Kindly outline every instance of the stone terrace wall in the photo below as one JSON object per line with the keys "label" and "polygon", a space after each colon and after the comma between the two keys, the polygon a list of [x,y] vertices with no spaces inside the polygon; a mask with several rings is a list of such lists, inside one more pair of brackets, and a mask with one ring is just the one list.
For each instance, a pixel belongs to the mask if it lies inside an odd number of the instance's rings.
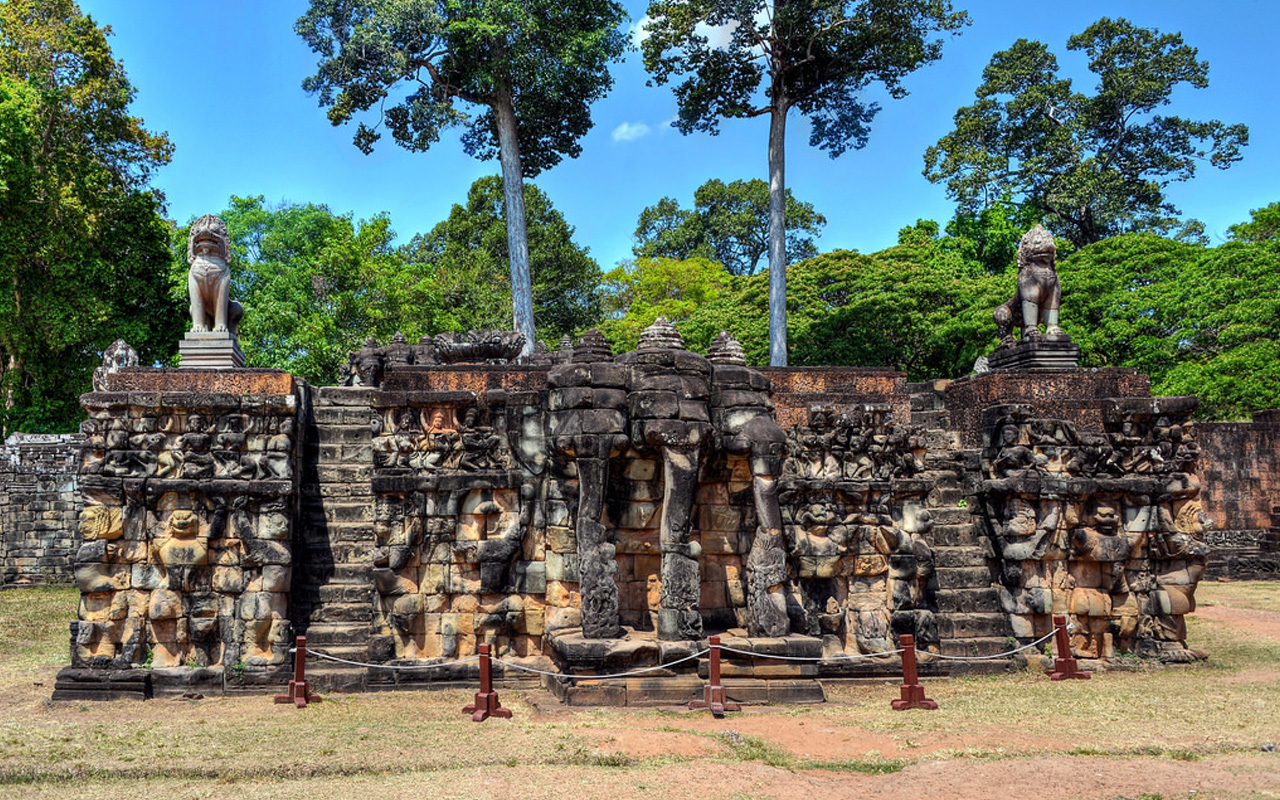
{"label": "stone terrace wall", "polygon": [[1276,510],[1280,503],[1280,409],[1254,413],[1252,422],[1230,423],[1202,423],[1197,426],[1197,436],[1203,451],[1200,475],[1205,512],[1216,524],[1206,535],[1214,551],[1208,574],[1216,577],[1227,576],[1239,579],[1280,578],[1280,533],[1276,529]]}
{"label": "stone terrace wall", "polygon": [[71,577],[71,558],[75,546],[76,520],[80,506],[76,476],[82,437],[78,434],[47,435],[41,434],[14,434],[0,447],[0,582],[4,585],[24,585],[69,581]]}

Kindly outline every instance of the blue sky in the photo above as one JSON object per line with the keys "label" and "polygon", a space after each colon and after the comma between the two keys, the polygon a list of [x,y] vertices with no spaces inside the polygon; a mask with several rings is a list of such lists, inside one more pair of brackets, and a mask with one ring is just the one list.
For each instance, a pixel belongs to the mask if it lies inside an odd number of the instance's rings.
{"label": "blue sky", "polygon": [[[263,195],[270,201],[316,202],[363,219],[387,211],[402,242],[443,220],[475,179],[498,171],[496,162],[466,157],[454,136],[446,135],[426,153],[408,153],[385,137],[369,157],[352,146],[353,126],[333,127],[300,82],[314,70],[316,58],[291,28],[306,6],[305,0],[223,0],[215,4],[185,0],[79,0],[84,11],[115,31],[110,43],[138,91],[132,109],[154,131],[167,131],[176,148],[171,164],[155,173],[154,184],[167,194],[169,216],[181,222],[226,207],[230,195]],[[833,160],[807,145],[808,124],[793,112],[788,129],[788,185],[799,199],[812,202],[829,219],[819,249],[854,248],[867,252],[893,245],[899,229],[919,218],[948,219],[955,208],[942,189],[922,177],[923,151],[950,130],[955,109],[970,103],[990,56],[1022,37],[1046,42],[1080,89],[1094,86],[1081,54],[1065,51],[1066,38],[1102,16],[1124,16],[1140,25],[1181,34],[1211,64],[1208,90],[1179,89],[1169,114],[1249,125],[1251,138],[1243,160],[1225,172],[1206,165],[1192,182],[1172,185],[1168,194],[1186,216],[1201,219],[1215,243],[1252,209],[1280,200],[1280,111],[1272,85],[1280,6],[1276,0],[1223,0],[1211,7],[1202,0],[1076,0],[1070,3],[1029,3],[1006,0],[956,0],[955,6],[969,11],[973,23],[945,46],[943,59],[907,77],[908,98],[884,102],[867,147]],[[576,237],[607,270],[630,254],[636,220],[642,208],[670,195],[690,207],[694,190],[708,179],[767,178],[767,120],[728,120],[719,136],[683,135],[668,126],[676,107],[669,87],[647,87],[638,52],[614,67],[614,91],[592,109],[596,126],[583,141],[583,153],[535,179],[576,231]],[[646,2],[627,2],[634,21],[642,17]]]}

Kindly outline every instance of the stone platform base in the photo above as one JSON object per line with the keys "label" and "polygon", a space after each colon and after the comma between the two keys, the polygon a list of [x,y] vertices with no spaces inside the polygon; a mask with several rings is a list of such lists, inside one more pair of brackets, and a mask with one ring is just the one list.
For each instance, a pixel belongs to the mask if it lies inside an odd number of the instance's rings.
{"label": "stone platform base", "polygon": [[58,673],[51,701],[113,700],[126,699],[144,700],[153,697],[152,675],[148,670],[101,670],[66,667]]}
{"label": "stone platform base", "polygon": [[1053,370],[1076,369],[1079,364],[1080,349],[1066,334],[1050,336],[1045,335],[1032,339],[1023,339],[1012,345],[1001,345],[988,358],[989,369],[993,371],[1026,370]]}
{"label": "stone platform base", "polygon": [[236,694],[262,695],[270,693],[287,684],[291,674],[286,665],[238,670],[225,670],[221,667],[154,669],[106,669],[66,667],[58,673],[51,701],[69,701],[135,699],[141,700],[164,697],[201,696],[218,696]]}
{"label": "stone platform base", "polygon": [[[690,701],[703,699],[704,679],[692,676],[590,680],[572,680],[565,678],[547,678],[547,689],[563,704],[573,706],[686,706]],[[817,679],[726,679],[722,683],[730,700],[743,704],[766,705],[810,704],[826,702],[825,690]]]}
{"label": "stone platform base", "polygon": [[178,346],[181,358],[180,369],[240,369],[244,367],[245,361],[244,355],[239,347],[237,338],[226,332],[188,332]]}

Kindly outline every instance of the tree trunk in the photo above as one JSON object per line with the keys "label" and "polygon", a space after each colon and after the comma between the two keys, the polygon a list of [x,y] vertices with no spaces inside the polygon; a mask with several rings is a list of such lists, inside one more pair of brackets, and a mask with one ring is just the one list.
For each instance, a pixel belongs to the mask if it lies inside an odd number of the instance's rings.
{"label": "tree trunk", "polygon": [[514,323],[514,329],[526,338],[520,355],[527,358],[534,350],[535,335],[529,255],[527,236],[521,160],[514,107],[509,87],[499,85],[493,107],[497,124],[504,191],[504,201],[508,240]]}
{"label": "tree trunk", "polygon": [[770,271],[769,310],[770,325],[769,336],[771,366],[787,366],[786,297],[785,206],[785,133],[788,104],[779,87],[776,92],[770,117],[770,129],[768,150],[770,182],[769,211],[769,267]]}

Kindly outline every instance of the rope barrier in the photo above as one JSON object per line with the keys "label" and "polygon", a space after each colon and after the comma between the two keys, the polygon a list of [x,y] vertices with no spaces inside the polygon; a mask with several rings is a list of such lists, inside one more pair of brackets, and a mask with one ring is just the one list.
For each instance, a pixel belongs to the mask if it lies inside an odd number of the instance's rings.
{"label": "rope barrier", "polygon": [[1055,636],[1056,629],[1045,636],[1036,641],[1012,650],[999,654],[987,656],[974,656],[970,657],[945,655],[940,653],[929,653],[932,657],[944,660],[957,661],[973,661],[994,660],[1007,657],[1026,650],[1039,646]]}
{"label": "rope barrier", "polygon": [[550,672],[503,660],[499,658],[493,658],[494,662],[522,671],[535,674],[560,678],[593,680],[623,678],[629,677],[665,669],[675,665],[696,659],[710,652],[710,648],[705,648],[698,652],[671,662],[621,673],[579,675],[556,672]]}
{"label": "rope barrier", "polygon": [[426,670],[472,663],[480,661],[480,656],[475,656],[457,660],[423,665],[392,665],[353,661],[321,652],[312,648],[307,648],[305,653],[324,659],[353,666],[381,669],[396,670]]}
{"label": "rope barrier", "polygon": [[803,662],[819,662],[845,660],[857,660],[888,656],[903,653],[903,648],[869,654],[843,654],[835,656],[812,657],[794,656],[787,656],[763,653],[738,649],[724,645],[720,645],[721,651],[767,659]]}

